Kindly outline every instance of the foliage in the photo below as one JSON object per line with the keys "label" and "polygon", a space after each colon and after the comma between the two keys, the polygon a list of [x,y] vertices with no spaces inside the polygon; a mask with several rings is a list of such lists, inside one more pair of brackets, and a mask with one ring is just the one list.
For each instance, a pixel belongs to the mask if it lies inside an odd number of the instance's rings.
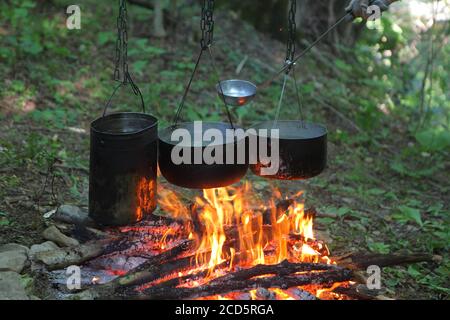
{"label": "foliage", "polygon": [[[10,64],[14,64],[18,62],[22,59],[29,59],[33,60],[45,51],[54,56],[69,57],[70,51],[63,46],[55,44],[65,40],[67,35],[63,28],[57,27],[60,22],[59,17],[52,18],[33,19],[33,12],[36,7],[36,2],[31,0],[12,0],[10,4],[4,2],[0,5],[1,19],[7,22],[9,27],[9,32],[2,39],[2,48],[0,52],[0,56]],[[54,32],[58,30],[61,32]]]}

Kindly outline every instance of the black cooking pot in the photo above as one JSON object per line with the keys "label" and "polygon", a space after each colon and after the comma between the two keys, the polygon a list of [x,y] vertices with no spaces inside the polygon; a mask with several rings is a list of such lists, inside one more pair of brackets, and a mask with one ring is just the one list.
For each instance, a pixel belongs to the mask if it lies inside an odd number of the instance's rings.
{"label": "black cooking pot", "polygon": [[[160,131],[159,136],[159,167],[162,174],[170,183],[181,187],[193,189],[205,189],[223,187],[233,184],[241,180],[248,170],[248,163],[246,155],[246,136],[238,138],[234,137],[228,144],[226,139],[226,129],[233,129],[230,124],[218,122],[201,122],[201,129],[193,122],[174,125]],[[205,143],[202,138],[205,131],[210,129],[214,129],[224,137],[224,140],[211,143]],[[182,129],[191,138],[181,143],[176,139],[172,139],[172,134],[178,129]],[[221,159],[215,163],[203,157],[204,153],[211,155],[217,159]],[[179,158],[183,157],[187,160],[182,163],[172,157],[172,152]]]}
{"label": "black cooking pot", "polygon": [[89,214],[98,224],[106,226],[118,226],[131,224],[139,221],[153,212],[156,206],[157,170],[158,120],[154,117],[145,113],[145,108],[141,94],[143,113],[118,113],[105,115],[111,99],[105,108],[104,116],[92,122],[91,127],[90,170],[89,205]]}
{"label": "black cooking pot", "polygon": [[[259,176],[266,178],[284,180],[295,180],[308,179],[318,175],[325,169],[327,160],[327,129],[322,125],[313,123],[298,121],[267,121],[256,124],[251,128],[256,129],[256,139],[258,142],[257,154],[253,157],[257,160],[256,164],[252,163],[250,167],[253,173]],[[260,146],[259,142],[261,138],[268,141],[268,154],[270,155],[272,151],[273,138],[270,138],[270,129],[279,129],[279,168],[277,173],[268,175],[262,175],[262,169],[270,166],[262,163],[259,151]],[[269,133],[269,137],[261,134],[261,129],[266,129]],[[252,137],[249,138],[251,143]]]}

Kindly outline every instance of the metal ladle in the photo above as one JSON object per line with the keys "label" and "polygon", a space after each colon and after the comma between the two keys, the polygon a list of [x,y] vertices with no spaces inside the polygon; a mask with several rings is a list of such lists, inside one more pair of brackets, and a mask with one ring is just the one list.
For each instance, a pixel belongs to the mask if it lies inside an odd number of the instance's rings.
{"label": "metal ladle", "polygon": [[235,79],[222,81],[216,85],[216,87],[219,97],[225,101],[228,105],[238,107],[243,106],[251,102],[256,95],[257,89],[256,85],[248,81]]}

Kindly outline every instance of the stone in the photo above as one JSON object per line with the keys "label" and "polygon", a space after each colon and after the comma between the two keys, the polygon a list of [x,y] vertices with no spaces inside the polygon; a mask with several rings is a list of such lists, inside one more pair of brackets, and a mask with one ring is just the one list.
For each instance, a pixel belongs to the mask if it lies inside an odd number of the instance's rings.
{"label": "stone", "polygon": [[76,265],[82,264],[84,262],[99,256],[103,251],[103,244],[96,242],[75,247],[71,247],[61,248],[55,250],[40,252],[34,255],[34,261],[45,264],[49,270],[54,270],[66,268],[67,266]]}
{"label": "stone", "polygon": [[31,260],[34,260],[36,255],[37,254],[42,252],[58,250],[59,248],[56,244],[50,241],[48,241],[40,244],[36,244],[32,246],[31,246],[29,254]]}
{"label": "stone", "polygon": [[29,248],[23,245],[18,244],[14,243],[9,243],[0,246],[0,254],[1,252],[10,251],[21,251],[27,254],[27,256],[29,252]]}
{"label": "stone", "polygon": [[91,226],[95,224],[93,222],[88,215],[88,213],[80,209],[79,207],[71,205],[61,205],[57,210],[52,216],[52,219],[62,222],[72,224],[87,225]]}
{"label": "stone", "polygon": [[0,271],[13,271],[19,273],[24,269],[28,262],[28,248],[18,244],[8,244],[0,246]]}
{"label": "stone", "polygon": [[63,247],[74,247],[79,245],[79,242],[75,239],[69,237],[63,234],[58,228],[54,226],[50,226],[50,227],[45,230],[44,230],[43,234],[42,234],[45,239],[48,240],[52,241]]}
{"label": "stone", "polygon": [[0,272],[0,300],[30,300],[26,292],[25,285],[21,277],[18,273],[10,271]]}

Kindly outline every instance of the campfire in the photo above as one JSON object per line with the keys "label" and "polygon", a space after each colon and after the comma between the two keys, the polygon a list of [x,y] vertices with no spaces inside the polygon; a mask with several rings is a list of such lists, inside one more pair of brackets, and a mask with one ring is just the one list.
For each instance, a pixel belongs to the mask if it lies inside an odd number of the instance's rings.
{"label": "campfire", "polygon": [[[344,295],[332,292],[335,288],[348,286],[352,271],[340,267],[329,257],[330,253],[326,244],[314,236],[313,224],[315,210],[305,210],[303,195],[301,191],[289,198],[283,197],[280,191],[272,190],[273,199],[262,198],[249,182],[240,186],[203,190],[202,194],[191,200],[165,187],[159,187],[158,212],[135,226],[108,229],[117,238],[100,257],[88,263],[92,267],[106,266],[107,272],[111,277],[120,276],[104,286],[116,286],[120,280],[118,291],[122,296],[155,299],[244,299],[248,300],[279,299],[299,300],[308,299],[347,299]],[[116,268],[112,262],[120,254],[137,257],[136,263],[125,268]],[[96,274],[91,280],[92,285],[102,287],[102,277]],[[142,191],[137,202],[146,204],[148,196]]]}
{"label": "campfire", "polygon": [[[250,183],[246,183],[241,187],[231,187],[203,190],[203,196],[196,198],[194,202],[187,206],[173,191],[166,189],[160,191],[161,196],[159,202],[161,209],[173,219],[186,222],[182,228],[176,225],[174,227],[168,226],[157,245],[163,250],[172,247],[176,240],[169,244],[167,240],[168,236],[192,241],[193,253],[189,269],[174,275],[172,279],[182,278],[186,281],[180,281],[180,287],[191,288],[208,284],[218,278],[258,266],[265,266],[255,278],[259,279],[278,280],[273,276],[281,266],[295,270],[300,267],[299,272],[292,272],[297,275],[315,272],[319,281],[322,273],[333,269],[325,266],[332,264],[326,244],[314,238],[313,223],[314,213],[305,212],[304,204],[301,200],[302,192],[297,193],[292,199],[282,199],[281,193],[275,190],[273,199],[266,201],[255,196]],[[266,294],[272,294],[282,299],[296,299],[294,291],[269,288]],[[210,299],[233,299],[240,294],[233,293],[206,297]],[[308,291],[315,295],[321,296],[324,291],[322,286],[309,286]],[[253,299],[257,299],[257,290],[249,290],[249,294]],[[305,263],[311,270],[301,270],[300,263]],[[311,263],[317,264],[315,271]],[[158,282],[144,286],[150,287]]]}
{"label": "campfire", "polygon": [[[71,215],[64,215],[65,205],[53,213],[51,229],[58,234],[58,229],[79,241],[81,245],[54,249],[50,248],[33,255],[34,268],[40,267],[58,290],[57,298],[98,299],[202,299],[259,300],[372,299],[381,297],[378,290],[367,290],[367,268],[374,265],[380,267],[424,261],[431,261],[435,258],[426,254],[388,255],[360,253],[332,256],[325,242],[315,236],[313,219],[321,213],[312,208],[305,209],[304,195],[301,191],[287,197],[277,190],[270,190],[270,197],[263,197],[264,193],[255,191],[249,182],[239,186],[205,190],[194,197],[183,189],[178,190],[159,186],[158,195],[158,209],[136,224],[124,227],[111,227],[102,231],[85,221],[70,222]],[[68,266],[81,266],[81,287],[68,288]],[[145,190],[154,191],[148,183],[141,183],[137,201],[142,208],[155,205]]]}

